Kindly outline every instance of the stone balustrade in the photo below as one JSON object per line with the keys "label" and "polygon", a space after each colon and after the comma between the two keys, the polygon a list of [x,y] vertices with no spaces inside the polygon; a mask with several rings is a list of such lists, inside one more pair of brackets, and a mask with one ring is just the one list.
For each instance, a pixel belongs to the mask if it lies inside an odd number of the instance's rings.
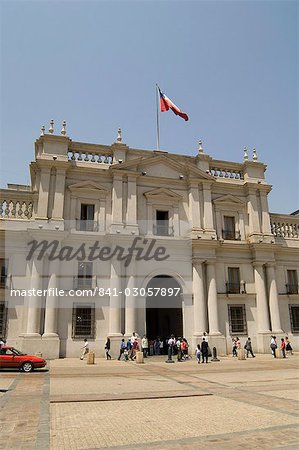
{"label": "stone balustrade", "polygon": [[235,168],[231,168],[224,166],[219,166],[221,165],[217,166],[210,166],[209,170],[209,174],[217,178],[221,178],[238,180],[242,180],[244,179],[244,175],[243,171]]}
{"label": "stone balustrade", "polygon": [[272,233],[275,237],[290,238],[299,238],[299,217],[297,217],[286,215],[270,214],[271,225],[271,229]]}
{"label": "stone balustrade", "polygon": [[108,154],[101,154],[94,152],[77,150],[72,150],[68,151],[68,160],[73,161],[84,162],[88,162],[104,164],[112,164],[113,160],[113,156]]}
{"label": "stone balustrade", "polygon": [[26,219],[28,220],[32,218],[33,214],[33,201],[18,200],[0,199],[0,218],[4,219],[8,218],[9,219]]}

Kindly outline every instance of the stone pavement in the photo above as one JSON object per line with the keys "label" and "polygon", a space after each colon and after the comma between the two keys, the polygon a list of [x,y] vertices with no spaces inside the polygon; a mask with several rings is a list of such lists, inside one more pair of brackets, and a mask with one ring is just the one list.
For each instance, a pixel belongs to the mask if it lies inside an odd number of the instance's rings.
{"label": "stone pavement", "polygon": [[103,448],[126,450],[155,449],[159,450],[194,449],[295,449],[299,446],[298,431],[298,370],[299,354],[285,360],[279,359],[275,360],[269,355],[259,355],[254,359],[239,361],[232,357],[221,358],[220,362],[198,365],[195,360],[172,364],[165,364],[165,357],[148,358],[143,366],[132,362],[97,360],[95,365],[87,365],[78,359],[55,360],[50,362],[50,372],[42,370],[29,374],[1,371],[0,390],[10,389],[0,397],[1,419],[1,449],[84,449],[89,450]]}

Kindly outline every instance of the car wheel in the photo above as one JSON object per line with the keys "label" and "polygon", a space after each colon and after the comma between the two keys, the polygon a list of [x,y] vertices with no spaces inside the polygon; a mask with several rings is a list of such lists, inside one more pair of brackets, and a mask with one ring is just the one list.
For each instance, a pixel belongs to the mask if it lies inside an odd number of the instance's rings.
{"label": "car wheel", "polygon": [[27,373],[27,372],[31,372],[32,371],[34,367],[32,363],[30,362],[25,362],[22,366],[22,370]]}

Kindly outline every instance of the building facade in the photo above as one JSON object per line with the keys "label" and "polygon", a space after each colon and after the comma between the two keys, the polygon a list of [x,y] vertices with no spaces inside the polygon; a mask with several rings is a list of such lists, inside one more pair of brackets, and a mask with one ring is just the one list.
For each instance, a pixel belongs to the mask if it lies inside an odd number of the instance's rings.
{"label": "building facade", "polygon": [[30,165],[31,186],[9,185],[7,189],[1,189],[0,222],[2,241],[1,254],[0,333],[9,343],[27,352],[41,352],[49,358],[78,356],[85,336],[98,355],[103,355],[105,340],[109,335],[115,357],[121,340],[135,332],[153,339],[158,336],[164,339],[171,334],[187,337],[193,350],[205,331],[209,333],[210,347],[216,346],[219,354],[231,353],[231,337],[251,337],[255,351],[268,353],[270,338],[274,333],[278,338],[288,335],[296,350],[299,345],[299,305],[298,282],[299,258],[299,216],[295,215],[269,214],[267,197],[271,189],[265,178],[266,165],[258,161],[255,150],[251,161],[245,148],[243,163],[215,160],[204,152],[201,142],[196,154],[191,156],[130,148],[122,142],[121,130],[112,146],[75,142],[67,136],[64,124],[60,135],[55,135],[52,121],[48,134],[44,129],[35,143],[35,159]]}

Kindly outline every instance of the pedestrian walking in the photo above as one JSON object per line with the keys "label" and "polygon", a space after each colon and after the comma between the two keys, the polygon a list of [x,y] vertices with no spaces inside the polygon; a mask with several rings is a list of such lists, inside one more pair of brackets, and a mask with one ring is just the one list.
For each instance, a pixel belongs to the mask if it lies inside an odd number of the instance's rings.
{"label": "pedestrian walking", "polygon": [[110,353],[109,355],[111,345],[110,340],[110,339],[108,336],[106,342],[105,347],[106,359],[109,360],[111,360],[112,359]]}
{"label": "pedestrian walking", "polygon": [[164,353],[164,344],[162,339],[160,337],[159,339],[159,344],[160,354],[163,355]]}
{"label": "pedestrian walking", "polygon": [[124,337],[121,341],[120,347],[120,351],[118,359],[119,361],[124,354],[124,352],[126,348],[125,340]]}
{"label": "pedestrian walking", "polygon": [[249,356],[249,352],[254,359],[255,355],[253,354],[251,338],[249,337],[248,337],[244,347],[245,351],[246,349],[247,355],[247,359]]}
{"label": "pedestrian walking", "polygon": [[159,355],[160,353],[160,341],[158,337],[157,337],[154,342],[154,351],[155,355]]}
{"label": "pedestrian walking", "polygon": [[178,337],[177,341],[176,339],[176,343],[175,346],[176,344],[177,354],[177,359],[178,361],[182,361],[182,341],[181,337]]}
{"label": "pedestrian walking", "polygon": [[201,349],[200,344],[197,344],[196,357],[198,364],[200,364],[201,354],[200,347]]}
{"label": "pedestrian walking", "polygon": [[171,336],[168,341],[167,343],[168,345],[168,360],[172,360],[172,356],[174,352],[174,347],[176,343],[176,341],[174,335],[171,335]]}
{"label": "pedestrian walking", "polygon": [[189,346],[187,341],[184,337],[182,340],[181,346],[182,352],[182,356],[184,360],[188,359],[188,348]]}
{"label": "pedestrian walking", "polygon": [[134,360],[136,357],[136,352],[140,350],[139,347],[138,340],[136,340],[138,339],[134,340],[131,350],[130,357],[131,360]]}
{"label": "pedestrian walking", "polygon": [[272,353],[273,357],[276,358],[276,354],[275,351],[277,348],[276,336],[271,336],[270,346]]}
{"label": "pedestrian walking", "polygon": [[235,337],[233,338],[232,339],[232,355],[233,357],[237,357],[237,341]]}
{"label": "pedestrian walking", "polygon": [[83,360],[85,355],[88,353],[89,353],[89,344],[87,340],[88,339],[84,339],[84,344],[82,348],[80,349],[82,349],[82,353],[80,359]]}
{"label": "pedestrian walking", "polygon": [[144,335],[141,341],[142,350],[144,358],[147,358],[148,354],[148,340],[146,336],[147,335]]}
{"label": "pedestrian walking", "polygon": [[281,338],[281,343],[280,347],[281,353],[283,358],[286,358],[286,345],[284,339],[285,338]]}
{"label": "pedestrian walking", "polygon": [[288,337],[286,335],[285,340],[286,348],[286,352],[290,354],[291,355],[293,355],[293,349],[290,342]]}
{"label": "pedestrian walking", "polygon": [[208,343],[205,339],[205,337],[204,336],[201,344],[201,348],[200,348],[202,356],[202,363],[206,362],[207,364],[208,362]]}

